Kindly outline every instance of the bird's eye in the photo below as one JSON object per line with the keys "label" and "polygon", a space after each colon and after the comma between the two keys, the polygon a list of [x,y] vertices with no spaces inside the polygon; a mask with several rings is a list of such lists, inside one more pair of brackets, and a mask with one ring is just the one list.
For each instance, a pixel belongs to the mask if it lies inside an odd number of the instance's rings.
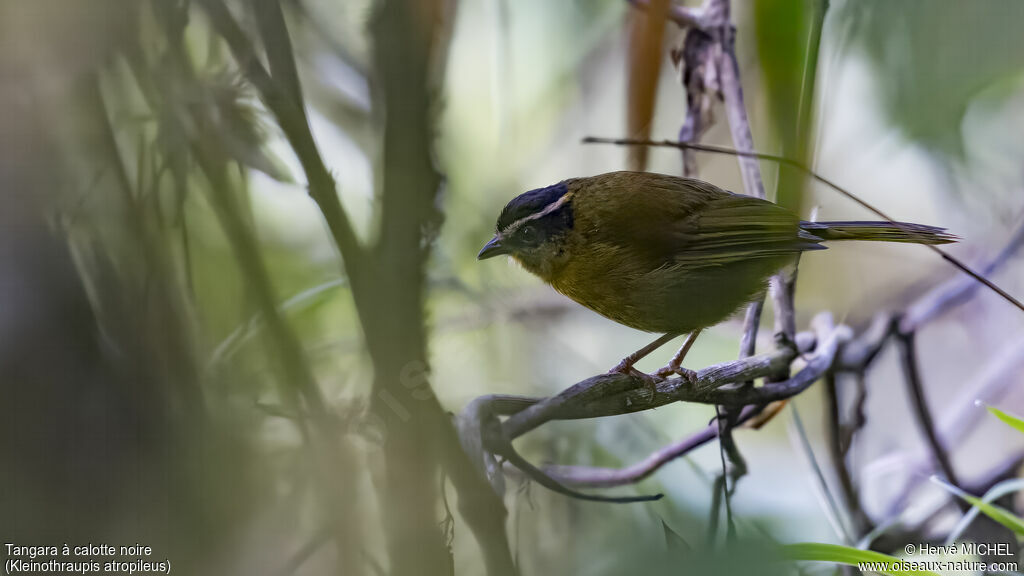
{"label": "bird's eye", "polygon": [[527,225],[520,230],[520,236],[525,242],[530,243],[536,243],[539,239],[539,232],[536,227],[531,225]]}

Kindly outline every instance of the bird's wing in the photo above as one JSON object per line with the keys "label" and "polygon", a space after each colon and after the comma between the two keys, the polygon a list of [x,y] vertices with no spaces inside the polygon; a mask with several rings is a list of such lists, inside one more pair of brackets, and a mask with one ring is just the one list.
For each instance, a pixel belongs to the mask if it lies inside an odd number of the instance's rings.
{"label": "bird's wing", "polygon": [[777,256],[818,248],[819,238],[801,231],[799,218],[791,212],[769,201],[732,193],[700,180],[640,172],[617,172],[581,182],[580,192],[589,196],[588,219],[592,224],[591,241],[617,246],[639,263],[643,263],[654,269],[666,266],[682,265],[687,267],[716,266],[744,259]]}
{"label": "bird's wing", "polygon": [[818,244],[819,239],[801,230],[799,219],[795,214],[773,203],[748,196],[730,193],[710,199],[697,211],[676,224],[681,240],[673,259],[675,263],[691,266],[717,266],[744,259],[771,257],[824,248]]}
{"label": "bird's wing", "polygon": [[619,247],[634,259],[656,268],[672,261],[675,255],[694,240],[695,226],[694,216],[701,213],[712,201],[732,194],[702,181],[644,172],[617,172],[584,181],[579,192],[587,197],[587,211],[580,209],[580,219],[588,222],[591,228],[583,230],[589,241]]}

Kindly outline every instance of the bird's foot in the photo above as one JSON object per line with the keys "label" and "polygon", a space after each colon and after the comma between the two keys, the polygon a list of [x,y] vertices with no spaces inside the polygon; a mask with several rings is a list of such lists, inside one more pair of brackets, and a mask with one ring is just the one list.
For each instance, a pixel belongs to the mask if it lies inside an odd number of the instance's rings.
{"label": "bird's foot", "polygon": [[666,378],[672,375],[678,375],[689,382],[691,386],[695,386],[697,381],[697,373],[682,367],[682,364],[688,352],[701,332],[699,329],[690,333],[685,343],[676,353],[667,365],[655,372],[656,375],[662,378]]}
{"label": "bird's foot", "polygon": [[774,334],[774,339],[776,348],[781,351],[786,351],[794,357],[798,357],[806,362],[810,359],[801,351],[799,345],[793,338],[782,332]]}
{"label": "bird's foot", "polygon": [[779,332],[773,335],[776,347],[781,350],[787,350],[795,355],[799,355],[799,347],[796,341],[784,332]]}
{"label": "bird's foot", "polygon": [[625,359],[609,371],[608,374],[616,373],[620,373],[637,379],[641,381],[653,397],[657,390],[657,384],[663,381],[665,378],[657,374],[648,374],[637,369]]}
{"label": "bird's foot", "polygon": [[689,382],[690,386],[695,386],[698,380],[696,372],[692,370],[678,366],[674,366],[670,364],[655,372],[656,377],[663,379],[673,375],[678,375]]}
{"label": "bird's foot", "polygon": [[610,374],[618,373],[628,375],[635,370],[633,367],[633,362],[630,362],[630,358],[626,357],[615,366],[608,371],[609,375]]}

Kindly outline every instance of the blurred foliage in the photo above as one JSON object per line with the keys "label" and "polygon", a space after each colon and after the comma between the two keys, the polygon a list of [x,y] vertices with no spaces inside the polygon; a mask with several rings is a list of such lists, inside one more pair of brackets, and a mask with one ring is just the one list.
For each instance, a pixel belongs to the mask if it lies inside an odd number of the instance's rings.
{"label": "blurred foliage", "polygon": [[[844,546],[825,544],[793,544],[783,547],[783,553],[788,557],[796,561],[829,562],[855,567],[862,563],[874,563],[878,565],[898,566],[901,559],[873,551]],[[938,576],[935,572],[924,570],[905,570],[893,569],[879,572],[879,573],[894,576]]]}
{"label": "blurred foliage", "polygon": [[[769,107],[772,127],[781,144],[781,155],[807,163],[811,142],[811,128],[814,124],[813,111],[822,25],[828,6],[828,0],[759,0],[754,4],[755,32],[765,97]],[[805,177],[793,168],[779,167],[779,179],[774,201],[792,210],[800,211]]]}
{"label": "blurred foliage", "polygon": [[[648,139],[651,134],[657,95],[657,89],[661,76],[661,67],[665,52],[663,44],[671,0],[652,0],[644,11],[637,10],[630,13],[629,64],[629,71],[627,84],[628,102],[626,136],[631,138]],[[637,147],[630,150],[630,169],[640,171],[646,169],[648,149],[644,147]]]}
{"label": "blurred foliage", "polygon": [[1003,99],[1017,92],[1016,83],[1024,72],[1024,46],[1018,41],[1019,23],[1024,17],[1024,4],[1016,0],[982,0],[974,2],[919,0],[899,2],[884,0],[863,1],[834,2],[835,17],[850,25],[850,39],[870,57],[880,76],[881,101],[889,121],[899,126],[908,137],[940,152],[960,158],[965,152],[962,123],[970,101],[989,89]]}
{"label": "blurred foliage", "polygon": [[1010,426],[1021,432],[1024,432],[1024,420],[1018,417],[1009,414],[1003,411],[993,407],[988,407],[989,412]]}

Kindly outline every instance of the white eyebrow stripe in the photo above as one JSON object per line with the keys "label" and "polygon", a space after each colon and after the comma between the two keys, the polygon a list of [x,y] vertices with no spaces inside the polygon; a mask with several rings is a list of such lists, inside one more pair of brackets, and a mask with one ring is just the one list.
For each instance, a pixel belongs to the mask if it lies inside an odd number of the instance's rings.
{"label": "white eyebrow stripe", "polygon": [[526,222],[541,218],[559,209],[571,199],[573,192],[567,192],[554,202],[551,203],[538,212],[529,215],[512,222],[501,231],[501,235],[506,235],[512,232]]}

